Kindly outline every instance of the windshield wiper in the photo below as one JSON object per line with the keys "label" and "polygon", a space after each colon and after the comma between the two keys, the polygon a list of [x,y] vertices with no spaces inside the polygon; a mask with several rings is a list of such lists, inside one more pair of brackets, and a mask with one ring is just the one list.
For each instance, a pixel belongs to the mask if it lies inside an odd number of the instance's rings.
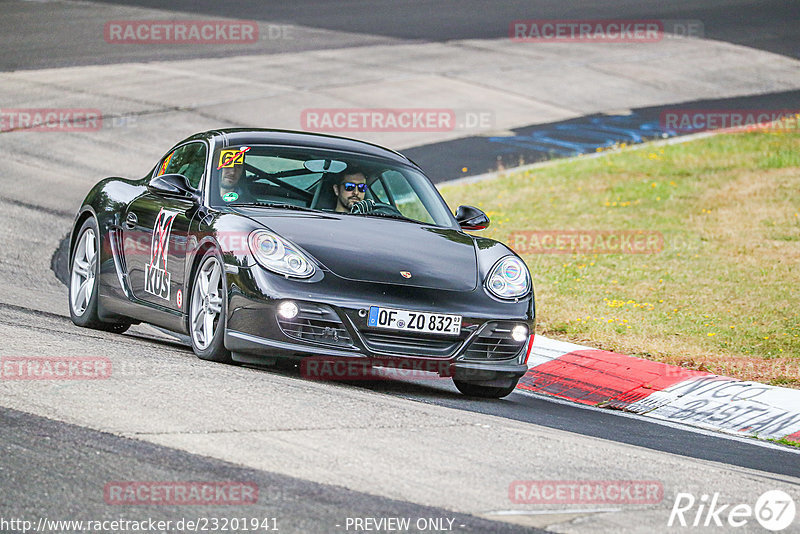
{"label": "windshield wiper", "polygon": [[386,213],[381,213],[370,212],[366,213],[356,213],[351,215],[359,215],[377,217],[390,218],[398,220],[416,223],[419,223],[419,221],[406,217],[402,215]]}
{"label": "windshield wiper", "polygon": [[322,212],[322,210],[286,203],[264,202],[243,202],[241,203],[232,203],[227,206],[252,206],[259,207],[276,208],[293,210],[315,212]]}

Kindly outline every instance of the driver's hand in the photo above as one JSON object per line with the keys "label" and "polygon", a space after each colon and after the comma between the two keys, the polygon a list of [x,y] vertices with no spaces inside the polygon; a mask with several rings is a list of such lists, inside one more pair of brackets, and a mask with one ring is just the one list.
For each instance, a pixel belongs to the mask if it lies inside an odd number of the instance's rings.
{"label": "driver's hand", "polygon": [[350,209],[350,214],[362,214],[371,213],[374,209],[376,204],[374,200],[370,199],[366,199],[353,203]]}

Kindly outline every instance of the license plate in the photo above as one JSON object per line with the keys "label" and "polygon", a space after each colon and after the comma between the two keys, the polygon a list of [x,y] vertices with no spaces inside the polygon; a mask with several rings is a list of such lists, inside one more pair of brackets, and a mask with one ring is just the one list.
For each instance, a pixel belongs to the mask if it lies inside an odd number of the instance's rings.
{"label": "license plate", "polygon": [[378,328],[428,333],[459,335],[463,316],[412,311],[372,306],[369,311],[368,326]]}

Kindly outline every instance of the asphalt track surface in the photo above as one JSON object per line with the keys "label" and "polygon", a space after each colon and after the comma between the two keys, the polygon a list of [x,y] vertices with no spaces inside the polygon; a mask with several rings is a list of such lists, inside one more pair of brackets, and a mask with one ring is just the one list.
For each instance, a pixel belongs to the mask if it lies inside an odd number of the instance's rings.
{"label": "asphalt track surface", "polygon": [[[0,58],[0,72],[41,68],[226,57],[232,55],[279,54],[341,48],[472,39],[507,38],[509,22],[519,19],[652,19],[700,21],[706,38],[742,45],[800,59],[800,9],[800,3],[775,0],[754,3],[741,1],[623,2],[492,2],[490,10],[480,2],[345,2],[204,2],[172,1],[167,12],[160,2],[147,0],[87,3],[75,2],[24,2],[0,1],[4,16],[0,18],[0,42],[5,53]],[[572,132],[591,120],[607,120],[601,116],[585,115],[579,118],[520,126],[500,136],[473,135],[406,148],[404,153],[425,169],[435,183],[462,177],[464,167],[473,175],[549,159],[594,151],[595,145],[573,148],[568,142],[576,140]],[[260,23],[260,40],[253,44],[206,44],[199,46],[180,44],[110,45],[102,38],[105,23],[110,20],[201,19],[218,17],[254,20]],[[706,99],[632,109],[634,126],[656,125],[649,138],[672,135],[659,130],[659,113],[675,108],[716,109],[795,109],[800,98],[798,92],[762,92],[720,99]],[[600,146],[630,141],[627,135],[610,133],[599,141]],[[540,141],[541,137],[555,138],[555,145]],[[0,95],[0,106],[13,105]],[[168,76],[161,83],[170,84]]]}
{"label": "asphalt track surface", "polygon": [[[226,2],[178,0],[170,3],[171,9],[190,11],[219,16],[234,13],[239,17],[311,26],[331,30],[370,34],[400,39],[443,41],[468,38],[485,39],[506,37],[512,20],[538,19],[689,19],[703,21],[707,38],[731,42],[800,58],[800,30],[795,22],[800,18],[800,6],[795,2],[771,0],[757,2],[741,1],[683,0],[667,2],[632,0],[616,0],[565,2],[557,0],[540,0],[494,1],[489,4],[480,0],[470,0],[455,2],[444,0],[427,1],[419,0],[397,2],[392,0],[335,2],[321,0],[286,3],[271,1],[258,4],[244,0]],[[157,8],[160,2],[153,0],[141,0],[130,2],[108,2]]]}
{"label": "asphalt track surface", "polygon": [[[70,14],[50,24],[26,25],[23,32],[16,32],[31,11],[49,10],[51,2],[30,2],[20,7],[12,2],[0,2],[4,15],[0,20],[0,33],[15,35],[5,45],[9,53],[0,58],[0,70],[111,63],[136,60],[223,57],[235,49],[237,53],[277,53],[362,44],[369,42],[444,41],[458,39],[487,39],[507,37],[510,22],[521,19],[639,19],[698,20],[703,23],[705,37],[769,51],[795,58],[800,57],[800,3],[784,0],[747,1],[687,0],[665,2],[650,0],[618,0],[567,2],[556,0],[481,1],[473,0],[396,1],[392,0],[332,2],[323,0],[291,2],[238,0],[222,2],[214,0],[179,0],[169,2],[169,10],[199,17],[221,17],[261,21],[277,25],[293,25],[316,28],[332,33],[319,35],[297,34],[290,40],[269,40],[243,51],[241,47],[169,47],[154,45],[145,50],[130,47],[109,51],[104,41],[90,38],[93,28],[102,28],[107,17],[102,10],[78,3],[59,6]],[[157,0],[98,2],[114,6],[165,10],[165,3]],[[115,13],[114,19],[137,18],[137,11]]]}
{"label": "asphalt track surface", "polygon": [[[498,167],[507,168],[540,162],[560,157],[567,157],[594,153],[598,146],[657,140],[694,133],[690,131],[677,132],[666,129],[661,119],[662,114],[677,110],[695,109],[708,110],[752,109],[795,109],[800,101],[800,91],[787,91],[728,98],[697,100],[678,104],[633,108],[628,115],[615,115],[595,114],[552,123],[536,124],[514,129],[504,136],[472,136],[409,148],[402,152],[425,170],[428,176],[436,183],[456,179],[462,175],[461,169],[467,167],[473,175],[494,172]],[[598,137],[594,133],[607,127],[609,131]],[[591,131],[591,140],[584,137]]]}
{"label": "asphalt track surface", "polygon": [[[11,410],[0,408],[0,440],[3,444],[3,469],[0,499],[6,509],[9,503],[14,503],[13,516],[36,522],[36,518],[111,521],[126,517],[130,519],[161,521],[196,520],[200,518],[255,518],[282,532],[326,533],[344,529],[348,517],[373,517],[377,511],[388,517],[449,518],[455,531],[475,533],[510,533],[530,530],[518,526],[486,520],[431,507],[422,506],[351,491],[340,487],[310,483],[299,479],[241,467],[228,463],[120,437]],[[250,505],[138,506],[124,507],[107,505],[103,488],[110,480],[118,480],[123,473],[132,480],[246,481],[259,487],[258,503]],[[75,513],[79,501],[80,511]],[[18,529],[2,529],[6,532]]]}
{"label": "asphalt track surface", "polygon": [[[358,388],[428,404],[501,417],[547,427],[703,460],[712,461],[780,474],[800,477],[800,456],[793,450],[776,446],[767,448],[749,439],[732,439],[711,433],[705,433],[678,425],[668,426],[643,417],[630,414],[622,418],[619,413],[604,410],[587,408],[569,402],[556,402],[545,396],[519,391],[502,400],[467,399],[453,386],[451,381],[432,376],[415,379],[368,380],[332,382],[341,387]],[[306,380],[295,363],[273,367],[251,367],[268,375],[277,375],[299,380]],[[187,337],[170,335],[168,340],[150,338],[148,342],[192,354]],[[124,343],[125,337],[112,336],[112,340]],[[67,328],[72,323],[53,317]]]}
{"label": "asphalt track surface", "polygon": [[[123,370],[107,383],[0,383],[0,517],[80,519],[211,516],[276,517],[284,532],[337,532],[346,517],[453,517],[457,532],[525,532],[534,527],[487,520],[502,518],[489,512],[516,506],[493,496],[514,479],[662,479],[668,492],[663,506],[639,517],[637,509],[599,523],[597,531],[662,530],[675,491],[741,491],[736,496],[749,499],[773,485],[799,489],[800,455],[793,449],[655,423],[639,417],[589,409],[519,392],[497,401],[470,400],[457,393],[450,381],[426,380],[323,384],[301,378],[297,370],[240,368],[199,362],[183,343],[143,326],[119,336],[75,328],[66,314],[66,290],[50,272],[49,256],[70,223],[71,211],[52,202],[11,200],[0,194],[4,232],[0,239],[0,333],[3,356],[105,355]],[[796,3],[774,2],[758,4],[708,2],[647,5],[640,2],[568,3],[497,3],[489,13],[482,3],[387,2],[366,4],[300,3],[217,3],[173,3],[170,8],[210,16],[232,16],[314,27],[327,31],[294,47],[349,46],[420,39],[483,38],[507,36],[507,21],[519,18],[695,18],[704,20],[708,36],[797,57]],[[104,503],[102,489],[110,480],[251,480],[260,486],[259,504],[252,507],[114,507]],[[69,46],[81,37],[57,25],[25,27],[8,12],[0,21],[4,36],[15,23],[14,42],[4,41],[3,70],[165,58],[158,49],[109,52],[102,42],[96,47]],[[535,523],[561,531],[594,531],[592,520],[603,512],[564,511],[566,520]],[[185,49],[168,52],[173,58],[225,56],[226,50]],[[56,183],[50,194],[71,197],[83,184]],[[3,186],[15,193],[26,186],[2,169]],[[48,3],[32,3],[14,10],[45,9]],[[54,36],[33,47],[30,40],[44,33]],[[63,3],[60,9],[81,9],[82,3]],[[63,165],[80,168],[80,162],[64,159]]]}

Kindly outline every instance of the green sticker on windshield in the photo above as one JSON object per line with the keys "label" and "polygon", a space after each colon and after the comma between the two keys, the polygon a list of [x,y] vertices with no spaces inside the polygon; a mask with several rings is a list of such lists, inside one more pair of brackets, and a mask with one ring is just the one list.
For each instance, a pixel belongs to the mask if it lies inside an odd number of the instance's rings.
{"label": "green sticker on windshield", "polygon": [[222,198],[225,202],[232,202],[238,199],[239,195],[235,192],[228,192],[223,195]]}

